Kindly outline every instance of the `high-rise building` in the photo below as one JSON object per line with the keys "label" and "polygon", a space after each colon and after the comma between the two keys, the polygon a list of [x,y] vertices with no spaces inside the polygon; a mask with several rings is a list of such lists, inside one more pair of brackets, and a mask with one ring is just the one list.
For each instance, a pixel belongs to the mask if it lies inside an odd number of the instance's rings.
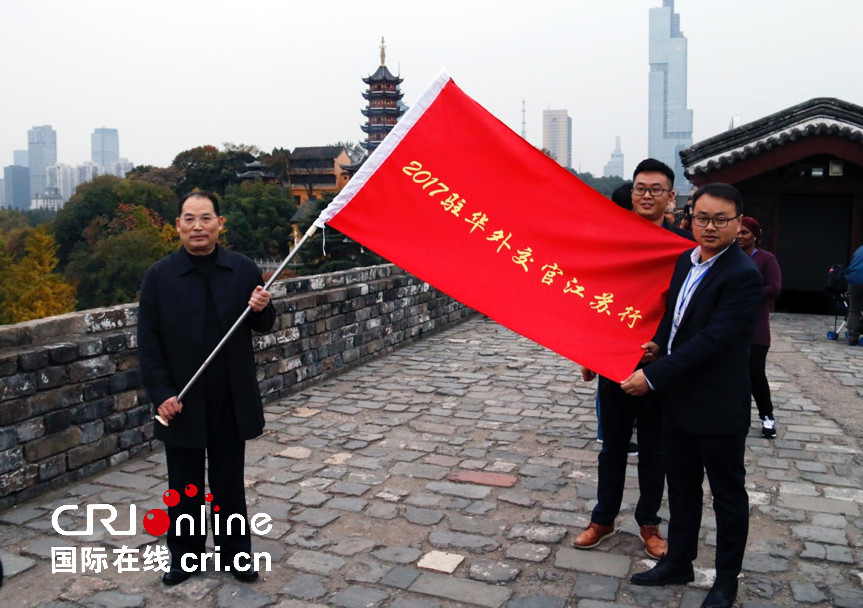
{"label": "high-rise building", "polygon": [[30,186],[29,191],[29,198],[32,199],[35,195],[45,193],[47,185],[47,168],[57,162],[57,148],[56,133],[50,125],[32,127],[28,132],[28,150]]}
{"label": "high-rise building", "polygon": [[91,161],[96,164],[102,167],[110,167],[112,163],[119,161],[119,138],[117,129],[107,128],[101,128],[96,128],[91,135]]}
{"label": "high-rise building", "polygon": [[29,167],[29,156],[27,150],[13,150],[13,165],[25,167]]}
{"label": "high-rise building", "polygon": [[30,198],[29,191],[30,187],[29,178],[29,171],[27,167],[13,165],[4,167],[4,205],[10,208],[22,210],[26,210],[30,208]]}
{"label": "high-rise building", "polygon": [[572,121],[568,114],[567,110],[550,110],[543,110],[543,148],[549,151],[552,158],[564,167],[568,168],[572,167]]}
{"label": "high-rise building", "polygon": [[610,177],[615,176],[624,177],[624,156],[621,150],[620,143],[620,136],[616,136],[615,150],[611,155],[610,159],[604,167],[603,176],[606,177]]}
{"label": "high-rise building", "polygon": [[687,41],[680,29],[679,15],[674,12],[674,0],[663,0],[663,6],[649,9],[649,61],[650,65],[649,82],[648,155],[667,164],[674,169],[677,193],[689,193],[689,186],[683,175],[683,166],[678,152],[692,145],[693,111],[687,108]]}

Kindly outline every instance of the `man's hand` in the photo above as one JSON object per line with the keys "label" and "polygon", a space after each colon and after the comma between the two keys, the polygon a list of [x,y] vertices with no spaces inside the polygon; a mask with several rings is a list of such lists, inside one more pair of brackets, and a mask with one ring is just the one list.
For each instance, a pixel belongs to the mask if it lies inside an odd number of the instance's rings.
{"label": "man's hand", "polygon": [[593,380],[596,376],[596,372],[588,368],[581,366],[581,372],[583,380],[589,381]]}
{"label": "man's hand", "polygon": [[157,411],[158,415],[162,417],[165,421],[169,421],[182,411],[182,403],[178,402],[176,396],[168,399],[158,406]]}
{"label": "man's hand", "polygon": [[254,313],[261,312],[268,305],[271,296],[268,291],[264,290],[262,286],[257,286],[252,293],[248,304]]}
{"label": "man's hand", "polygon": [[651,390],[643,370],[638,369],[621,383],[621,388],[627,395],[634,396],[640,396],[645,394]]}
{"label": "man's hand", "polygon": [[660,350],[659,345],[651,341],[650,341],[640,346],[644,351],[640,360],[642,364],[650,363],[657,360],[659,355]]}

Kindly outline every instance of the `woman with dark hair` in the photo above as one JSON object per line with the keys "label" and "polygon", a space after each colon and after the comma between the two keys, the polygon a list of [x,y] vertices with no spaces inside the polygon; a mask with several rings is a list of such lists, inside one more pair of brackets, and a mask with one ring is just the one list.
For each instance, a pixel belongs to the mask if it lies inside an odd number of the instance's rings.
{"label": "woman with dark hair", "polygon": [[781,271],[775,256],[771,253],[756,247],[762,236],[762,230],[758,221],[751,217],[744,217],[737,238],[740,248],[752,258],[761,273],[763,281],[762,298],[750,347],[750,375],[751,389],[762,423],[762,436],[769,439],[777,436],[770,392],[765,370],[767,353],[770,346],[770,333],[769,318],[775,300],[781,292]]}

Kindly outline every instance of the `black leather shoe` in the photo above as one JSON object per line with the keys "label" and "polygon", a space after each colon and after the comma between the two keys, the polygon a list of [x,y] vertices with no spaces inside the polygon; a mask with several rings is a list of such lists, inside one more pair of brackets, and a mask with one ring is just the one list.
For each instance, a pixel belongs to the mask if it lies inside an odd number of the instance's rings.
{"label": "black leather shoe", "polygon": [[685,584],[694,580],[694,571],[691,563],[682,564],[678,564],[662,559],[658,564],[648,571],[634,574],[631,578],[631,583],[635,585],[644,586],[661,586],[675,584]]}
{"label": "black leather shoe", "polygon": [[701,608],[732,608],[737,595],[738,583],[736,579],[716,579],[710,591],[701,605]]}
{"label": "black leather shoe", "polygon": [[168,586],[173,586],[182,583],[192,576],[195,572],[190,572],[180,569],[171,568],[168,572],[163,575],[162,580],[163,583]]}
{"label": "black leather shoe", "polygon": [[247,558],[240,561],[240,566],[249,568],[245,570],[232,569],[232,574],[236,580],[245,583],[251,583],[256,581],[259,577],[259,573],[252,567],[251,559]]}

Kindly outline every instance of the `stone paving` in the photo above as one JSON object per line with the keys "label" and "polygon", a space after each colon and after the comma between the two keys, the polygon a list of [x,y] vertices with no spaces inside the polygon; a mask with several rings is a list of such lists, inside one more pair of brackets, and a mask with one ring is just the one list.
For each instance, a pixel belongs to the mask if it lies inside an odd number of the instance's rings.
{"label": "stone paving", "polygon": [[[573,533],[587,524],[596,489],[594,383],[582,382],[576,365],[480,316],[267,407],[267,434],[246,446],[249,517],[262,512],[273,520],[253,537],[253,548],[271,566],[254,585],[239,584],[226,572],[209,572],[170,589],[161,584],[155,561],[144,558],[163,542],[142,530],[143,513],[164,506],[161,497],[167,488],[163,452],[127,462],[109,471],[0,513],[0,554],[8,576],[0,592],[0,605],[58,607],[259,607],[422,608],[466,606],[528,608],[698,607],[711,583],[715,529],[708,490],[694,584],[650,589],[629,584],[629,576],[652,565],[643,550],[632,514],[637,493],[634,460],[631,456],[624,508],[618,520],[619,533],[590,552],[571,548]],[[747,608],[782,606],[863,607],[862,433],[849,431],[823,406],[825,400],[852,420],[861,418],[863,399],[863,349],[825,339],[832,317],[779,314],[774,317],[774,343],[767,365],[777,411],[778,438],[761,439],[755,415],[746,453],[752,522],[738,605]],[[83,530],[86,505],[109,504],[118,507],[117,531],[136,531],[132,536],[111,535],[98,522],[89,536],[60,536],[51,525],[55,508],[68,503],[82,508],[58,514],[64,530]],[[101,572],[81,568],[82,548],[108,553]],[[60,557],[75,547],[74,573]],[[138,508],[130,525],[132,503]]]}

